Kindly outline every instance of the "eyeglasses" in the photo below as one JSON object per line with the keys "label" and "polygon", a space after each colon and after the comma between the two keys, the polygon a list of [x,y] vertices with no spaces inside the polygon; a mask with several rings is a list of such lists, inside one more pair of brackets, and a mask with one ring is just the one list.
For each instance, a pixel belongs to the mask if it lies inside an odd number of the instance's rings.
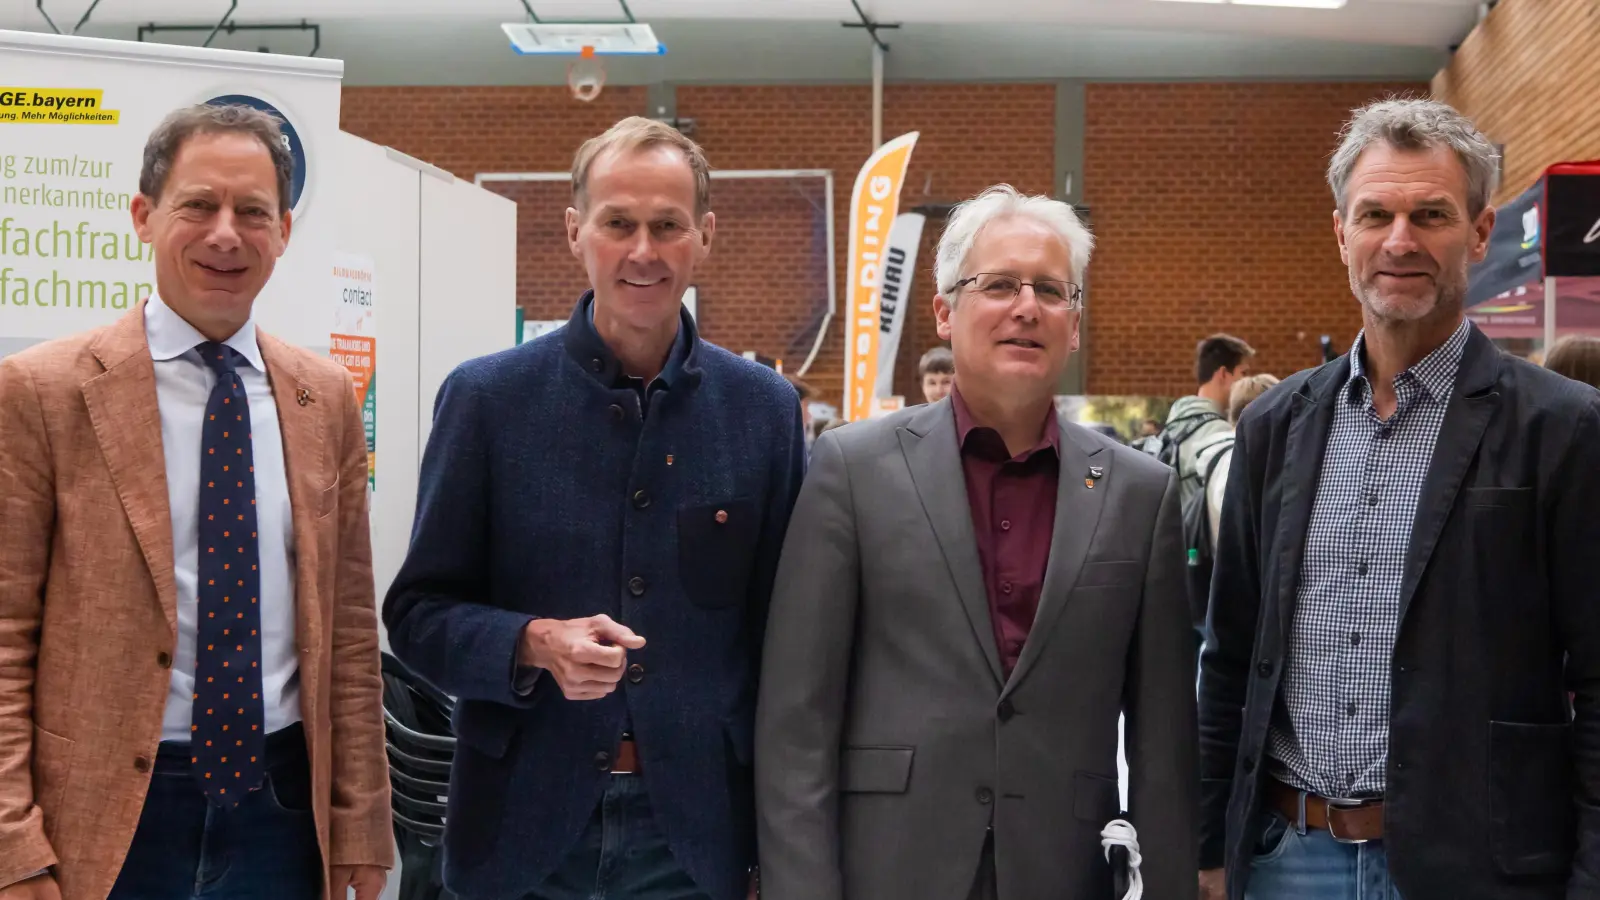
{"label": "eyeglasses", "polygon": [[971,284],[975,292],[985,300],[1008,303],[1015,299],[1023,286],[1031,286],[1038,302],[1042,305],[1053,309],[1074,310],[1081,307],[1082,287],[1071,282],[1056,280],[1036,280],[1028,283],[1015,276],[996,273],[979,273],[956,282],[957,288]]}

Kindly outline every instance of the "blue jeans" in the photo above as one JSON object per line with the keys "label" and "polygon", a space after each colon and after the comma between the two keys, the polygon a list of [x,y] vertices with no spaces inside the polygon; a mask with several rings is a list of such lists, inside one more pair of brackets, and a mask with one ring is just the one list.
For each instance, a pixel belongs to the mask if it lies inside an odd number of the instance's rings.
{"label": "blue jeans", "polygon": [[226,809],[210,805],[192,773],[187,744],[161,744],[153,771],[151,784],[132,846],[108,900],[320,900],[323,888],[323,868],[311,808],[310,770],[301,726],[292,726],[267,737],[267,773],[260,789],[250,793],[238,807]]}
{"label": "blue jeans", "polygon": [[645,785],[639,775],[614,775],[580,840],[554,874],[523,900],[710,900],[676,862],[664,836],[655,821]]}
{"label": "blue jeans", "polygon": [[1246,900],[1400,900],[1400,895],[1390,880],[1383,843],[1347,844],[1338,842],[1326,830],[1306,829],[1274,812],[1262,812],[1261,828],[1245,894]]}

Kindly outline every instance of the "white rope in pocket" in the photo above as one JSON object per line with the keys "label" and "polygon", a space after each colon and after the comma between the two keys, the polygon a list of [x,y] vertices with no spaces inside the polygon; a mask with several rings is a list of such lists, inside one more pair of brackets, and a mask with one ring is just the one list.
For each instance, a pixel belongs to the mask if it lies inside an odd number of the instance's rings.
{"label": "white rope in pocket", "polygon": [[1136,831],[1132,824],[1122,819],[1116,819],[1108,823],[1101,833],[1103,850],[1109,863],[1112,848],[1118,846],[1124,847],[1128,854],[1128,871],[1129,887],[1122,900],[1141,900],[1143,893],[1142,877],[1140,871],[1140,866],[1142,861]]}

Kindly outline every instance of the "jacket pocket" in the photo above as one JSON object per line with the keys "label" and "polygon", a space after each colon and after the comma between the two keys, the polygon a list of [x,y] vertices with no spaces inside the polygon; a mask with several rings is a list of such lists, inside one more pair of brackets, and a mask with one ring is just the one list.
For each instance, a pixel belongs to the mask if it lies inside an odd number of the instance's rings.
{"label": "jacket pocket", "polygon": [[1507,875],[1566,874],[1573,858],[1576,821],[1571,770],[1570,725],[1491,722],[1489,765],[1490,797],[1490,841],[1495,863]]}
{"label": "jacket pocket", "polygon": [[72,768],[72,760],[75,744],[72,740],[57,735],[35,726],[32,753],[33,790],[34,802],[43,812],[46,837],[54,843],[55,833],[62,811],[61,807]]}
{"label": "jacket pocket", "polygon": [[333,513],[336,507],[338,492],[340,485],[340,480],[337,476],[334,482],[325,488],[315,489],[314,512],[315,518],[322,519]]}
{"label": "jacket pocket", "polygon": [[732,500],[680,509],[677,515],[680,582],[690,601],[703,608],[720,609],[733,607],[743,602],[761,529],[757,504],[748,500]]}
{"label": "jacket pocket", "polygon": [[1079,771],[1074,776],[1073,807],[1074,815],[1078,820],[1102,827],[1120,814],[1120,797],[1117,779]]}
{"label": "jacket pocket", "polygon": [[452,725],[457,738],[447,806],[445,840],[451,863],[470,869],[491,858],[501,831],[507,791],[515,761],[509,750],[518,728],[515,717],[490,705],[467,701],[459,705]]}
{"label": "jacket pocket", "polygon": [[860,747],[846,747],[841,760],[840,789],[846,793],[904,793],[908,790],[915,749],[911,747]]}

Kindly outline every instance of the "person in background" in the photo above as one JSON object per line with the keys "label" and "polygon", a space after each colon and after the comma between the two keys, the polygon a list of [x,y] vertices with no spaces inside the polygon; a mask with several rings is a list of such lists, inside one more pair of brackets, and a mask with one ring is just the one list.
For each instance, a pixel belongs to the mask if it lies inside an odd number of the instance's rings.
{"label": "person in background", "polygon": [[954,383],[955,365],[955,358],[950,349],[943,346],[936,346],[925,353],[921,358],[918,366],[919,378],[925,402],[931,404],[944,399],[950,394]]}
{"label": "person in background", "polygon": [[1000,185],[955,208],[938,246],[935,309],[940,337],[951,341],[958,363],[949,399],[858,422],[820,437],[785,546],[767,636],[756,731],[762,896],[768,900],[1107,900],[1114,885],[1101,834],[1121,814],[1117,775],[1119,713],[1126,713],[1132,809],[1147,896],[1169,900],[1195,897],[1195,659],[1182,576],[1176,477],[1169,467],[1057,416],[1053,391],[1079,341],[1082,278],[1094,240],[1068,204]]}
{"label": "person in background", "polygon": [[802,417],[795,389],[771,369],[702,341],[680,299],[713,243],[709,165],[697,144],[668,124],[632,116],[581,146],[572,165],[573,206],[565,212],[569,245],[591,283],[564,327],[514,349],[461,365],[441,388],[423,464],[412,547],[385,601],[384,616],[395,655],[458,702],[453,720],[458,739],[444,837],[446,887],[466,900],[744,900],[753,887],[755,832],[751,778],[754,704],[768,604],[781,545],[805,465]]}
{"label": "person in background", "polygon": [[1560,339],[1554,343],[1544,363],[1545,368],[1570,379],[1600,388],[1600,337],[1585,335],[1570,335]]}
{"label": "person in background", "polygon": [[1571,900],[1600,897],[1600,617],[1594,573],[1600,537],[1600,393],[1502,352],[1463,315],[1469,267],[1485,258],[1495,219],[1496,148],[1467,118],[1437,100],[1393,99],[1356,110],[1328,167],[1334,233],[1364,325],[1348,354],[1295,376],[1250,405],[1238,424],[1216,556],[1201,680],[1202,884],[1205,897],[1257,900]]}
{"label": "person in background", "polygon": [[1234,430],[1245,408],[1254,400],[1279,383],[1279,378],[1263,373],[1249,376],[1236,382],[1231,389],[1227,412],[1228,429],[1209,438],[1197,448],[1196,457],[1197,470],[1201,476],[1201,486],[1205,493],[1207,512],[1213,547],[1217,538],[1221,512],[1235,438]]}
{"label": "person in background", "polygon": [[1156,454],[1178,470],[1183,502],[1200,491],[1201,486],[1195,462],[1197,449],[1208,437],[1230,431],[1225,415],[1232,385],[1250,374],[1250,362],[1256,351],[1241,339],[1225,334],[1216,334],[1199,341],[1196,352],[1196,373],[1198,386],[1195,394],[1178,399],[1171,408],[1161,432],[1155,440],[1161,448]]}
{"label": "person in background", "polygon": [[276,118],[247,107],[199,105],[176,110],[150,133],[131,210],[134,228],[153,253],[157,294],[107,327],[28,348],[0,364],[0,900],[163,900],[182,897],[253,898],[378,900],[394,858],[369,529],[367,443],[350,373],[324,356],[291,346],[257,329],[252,312],[291,236],[290,185],[294,166]]}
{"label": "person in background", "polygon": [[797,394],[802,418],[802,427],[806,442],[806,446],[808,453],[813,440],[813,419],[810,404],[815,395],[814,389],[807,383],[796,376],[785,374],[784,377],[794,389]]}
{"label": "person in background", "polygon": [[1146,418],[1141,424],[1140,431],[1138,437],[1142,438],[1155,436],[1160,433],[1162,426],[1161,422],[1153,418]]}

